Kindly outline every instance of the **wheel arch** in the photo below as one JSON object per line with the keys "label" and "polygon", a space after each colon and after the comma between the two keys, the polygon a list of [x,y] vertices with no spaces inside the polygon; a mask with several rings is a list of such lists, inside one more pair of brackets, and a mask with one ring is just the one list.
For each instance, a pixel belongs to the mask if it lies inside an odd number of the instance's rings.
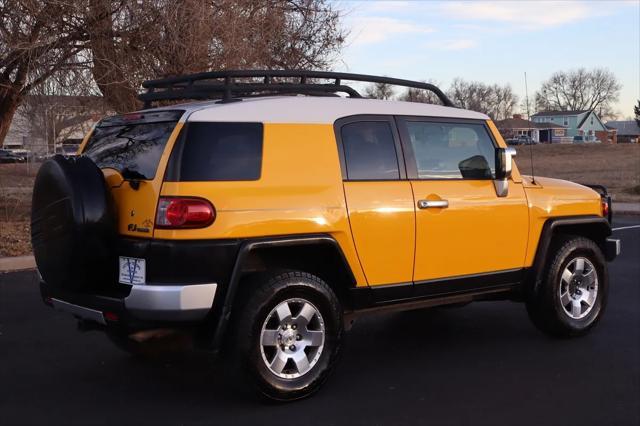
{"label": "wheel arch", "polygon": [[300,270],[316,275],[325,281],[332,289],[344,307],[349,308],[354,304],[349,289],[355,286],[356,280],[338,242],[331,236],[327,234],[315,234],[256,239],[243,242],[239,250],[234,267],[219,310],[215,316],[214,331],[207,344],[212,350],[217,352],[225,336],[232,314],[234,306],[238,306],[239,298],[248,290],[244,285],[250,285],[251,280],[246,279],[253,275],[264,273],[270,270],[283,270],[287,269]]}
{"label": "wheel arch", "polygon": [[606,250],[606,239],[612,233],[610,224],[606,218],[598,216],[571,216],[567,217],[560,217],[550,218],[545,221],[540,237],[533,264],[528,277],[527,277],[525,290],[528,292],[536,292],[540,282],[541,274],[547,262],[554,239],[560,235],[573,235],[585,237],[594,241],[604,253]]}

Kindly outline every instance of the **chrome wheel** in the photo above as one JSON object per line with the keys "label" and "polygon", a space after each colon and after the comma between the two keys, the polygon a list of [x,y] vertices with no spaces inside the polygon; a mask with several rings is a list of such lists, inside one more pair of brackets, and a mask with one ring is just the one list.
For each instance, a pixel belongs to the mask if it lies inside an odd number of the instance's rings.
{"label": "chrome wheel", "polygon": [[566,314],[573,319],[581,319],[588,315],[592,310],[596,300],[598,291],[598,279],[597,272],[591,261],[584,257],[577,257],[570,261],[562,272],[559,289],[559,294],[560,302]]}
{"label": "chrome wheel", "polygon": [[325,326],[319,310],[310,302],[301,298],[292,298],[279,303],[269,314],[263,324],[260,337],[260,344],[262,359],[271,373],[282,378],[298,378],[310,371],[320,358],[323,349],[325,337]]}

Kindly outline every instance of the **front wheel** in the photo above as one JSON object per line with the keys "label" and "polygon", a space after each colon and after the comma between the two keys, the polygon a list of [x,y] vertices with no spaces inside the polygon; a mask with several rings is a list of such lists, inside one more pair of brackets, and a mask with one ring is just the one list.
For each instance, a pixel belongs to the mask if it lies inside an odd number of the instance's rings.
{"label": "front wheel", "polygon": [[275,400],[293,400],[305,397],[318,390],[326,380],[336,361],[340,350],[343,330],[341,308],[338,300],[331,288],[320,278],[304,272],[286,272],[259,283],[236,321],[235,352],[234,356],[239,362],[241,368],[264,395]]}
{"label": "front wheel", "polygon": [[550,255],[550,261],[537,288],[527,299],[527,310],[532,320],[537,327],[549,334],[560,337],[571,337],[585,334],[596,325],[602,316],[606,305],[608,289],[608,278],[607,267],[603,254],[595,242],[584,237],[564,236],[556,240],[553,251]]}

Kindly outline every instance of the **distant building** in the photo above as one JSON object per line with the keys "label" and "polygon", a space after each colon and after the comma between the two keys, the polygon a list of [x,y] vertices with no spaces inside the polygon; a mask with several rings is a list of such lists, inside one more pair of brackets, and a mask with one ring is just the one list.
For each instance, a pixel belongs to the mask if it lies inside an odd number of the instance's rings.
{"label": "distant building", "polygon": [[[27,96],[14,115],[8,132],[0,148],[16,151],[26,150],[37,154],[58,152],[64,145],[77,143],[101,117],[105,115],[105,111],[102,98],[95,96],[50,96],[37,95],[33,96]],[[51,134],[55,136],[51,140]]]}
{"label": "distant building", "polygon": [[609,141],[609,137],[608,130],[604,124],[593,110],[581,110],[579,111],[550,111],[538,112],[532,116],[532,121],[536,123],[551,123],[561,125],[566,128],[566,136],[570,137],[579,136],[584,136],[586,140],[599,140],[603,142]]}
{"label": "distant building", "polygon": [[524,119],[521,114],[514,114],[512,118],[496,121],[496,125],[504,139],[512,139],[522,135],[526,135],[531,137],[533,141],[543,143],[556,143],[563,142],[567,135],[565,126],[550,122],[538,123]]}
{"label": "distant building", "polygon": [[627,121],[610,121],[605,124],[609,129],[617,131],[617,138],[619,143],[640,143],[640,127],[635,120],[631,120]]}

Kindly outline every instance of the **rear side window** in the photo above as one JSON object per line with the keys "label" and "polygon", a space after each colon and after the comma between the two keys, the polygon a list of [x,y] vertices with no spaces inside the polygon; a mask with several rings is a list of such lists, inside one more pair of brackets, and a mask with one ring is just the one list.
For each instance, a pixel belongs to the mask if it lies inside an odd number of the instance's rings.
{"label": "rear side window", "polygon": [[363,121],[346,124],[341,127],[341,136],[345,159],[348,180],[399,180],[399,170],[393,134],[389,123],[385,121]]}
{"label": "rear side window", "polygon": [[259,123],[228,123],[206,122],[191,122],[186,127],[179,147],[173,153],[167,179],[177,181],[241,181],[258,180],[261,175],[263,144],[263,125]]}

